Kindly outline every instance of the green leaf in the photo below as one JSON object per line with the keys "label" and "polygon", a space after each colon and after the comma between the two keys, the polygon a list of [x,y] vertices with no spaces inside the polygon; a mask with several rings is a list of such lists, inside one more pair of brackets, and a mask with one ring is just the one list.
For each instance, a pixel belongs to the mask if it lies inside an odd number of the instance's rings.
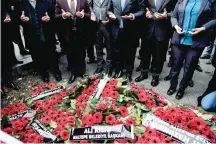
{"label": "green leaf", "polygon": [[65,103],[61,103],[58,107],[61,109],[62,108],[67,109],[71,108],[69,107],[71,106]]}
{"label": "green leaf", "polygon": [[124,96],[125,95],[120,94],[117,100],[117,101],[121,103],[122,101],[123,103],[124,98],[123,100]]}
{"label": "green leaf", "polygon": [[57,127],[57,123],[53,121],[51,121],[49,125],[51,125],[49,126],[55,129]]}
{"label": "green leaf", "polygon": [[215,133],[216,131],[216,126],[212,126],[211,128]]}
{"label": "green leaf", "polygon": [[66,144],[70,144],[71,143],[70,140],[68,140],[63,142]]}
{"label": "green leaf", "polygon": [[202,118],[202,119],[206,121],[207,120],[209,120],[214,116],[209,114],[205,114],[203,115],[202,113],[198,113],[197,115]]}
{"label": "green leaf", "polygon": [[74,99],[73,101],[72,99],[70,105],[72,109],[76,109],[76,100]]}
{"label": "green leaf", "polygon": [[145,128],[142,126],[138,126],[134,127],[134,132],[136,136],[142,136],[145,132]]}
{"label": "green leaf", "polygon": [[206,121],[206,125],[208,126],[212,126],[213,125],[210,121]]}
{"label": "green leaf", "polygon": [[124,98],[124,102],[125,100],[126,102],[134,100],[132,97],[129,97],[125,96]]}
{"label": "green leaf", "polygon": [[82,121],[78,118],[76,118],[76,127],[79,127],[82,123]]}
{"label": "green leaf", "polygon": [[1,124],[3,127],[7,127],[9,123],[8,124],[8,120],[9,120],[7,116],[3,115],[5,116],[2,117]]}

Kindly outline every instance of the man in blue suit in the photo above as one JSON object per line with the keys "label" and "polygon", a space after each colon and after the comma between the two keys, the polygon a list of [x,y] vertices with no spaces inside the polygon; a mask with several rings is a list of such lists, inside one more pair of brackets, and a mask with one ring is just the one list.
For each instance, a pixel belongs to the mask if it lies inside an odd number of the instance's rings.
{"label": "man in blue suit", "polygon": [[108,14],[110,19],[112,20],[111,28],[112,44],[114,52],[114,63],[115,73],[114,78],[118,78],[123,76],[123,71],[124,67],[126,69],[126,73],[125,78],[130,81],[132,81],[132,73],[134,66],[134,62],[136,51],[136,45],[137,47],[136,41],[138,36],[137,31],[136,20],[144,16],[145,11],[144,0],[111,0],[111,3]]}

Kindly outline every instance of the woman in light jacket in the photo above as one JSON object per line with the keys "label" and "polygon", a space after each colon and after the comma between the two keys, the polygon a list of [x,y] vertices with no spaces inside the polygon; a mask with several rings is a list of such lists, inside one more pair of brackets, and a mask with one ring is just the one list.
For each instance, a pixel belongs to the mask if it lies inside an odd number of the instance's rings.
{"label": "woman in light jacket", "polygon": [[185,89],[187,88],[188,84],[192,77],[195,69],[197,65],[198,60],[202,53],[205,47],[209,45],[208,31],[216,28],[216,0],[178,0],[178,1],[172,14],[171,19],[172,25],[175,29],[172,40],[173,48],[172,54],[173,58],[173,65],[171,71],[171,85],[167,93],[169,96],[175,93],[178,83],[178,78],[181,68],[184,62],[184,74],[179,86],[179,89],[176,95],[176,99],[180,99],[183,97]]}

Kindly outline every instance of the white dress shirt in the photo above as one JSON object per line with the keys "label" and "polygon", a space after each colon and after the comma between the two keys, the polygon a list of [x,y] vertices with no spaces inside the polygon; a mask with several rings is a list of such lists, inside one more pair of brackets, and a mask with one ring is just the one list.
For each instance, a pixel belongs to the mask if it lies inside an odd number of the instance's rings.
{"label": "white dress shirt", "polygon": [[[71,0],[67,0],[69,8],[71,9]],[[77,0],[74,0],[75,5],[75,9],[77,6]]]}
{"label": "white dress shirt", "polygon": [[158,0],[154,0],[155,4],[156,7],[157,1]]}
{"label": "white dress shirt", "polygon": [[34,9],[36,6],[36,0],[29,0],[29,2],[32,6]]}

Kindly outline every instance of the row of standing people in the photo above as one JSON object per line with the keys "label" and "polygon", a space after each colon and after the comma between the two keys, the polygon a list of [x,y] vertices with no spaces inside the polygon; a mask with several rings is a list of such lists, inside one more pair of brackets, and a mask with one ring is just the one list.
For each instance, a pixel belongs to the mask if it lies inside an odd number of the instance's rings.
{"label": "row of standing people", "polygon": [[[214,0],[134,0],[56,0],[55,6],[51,0],[21,0],[20,5],[20,18],[23,24],[30,46],[30,50],[35,67],[45,82],[49,81],[48,67],[51,67],[54,75],[57,81],[61,81],[61,73],[58,67],[58,62],[55,56],[55,29],[54,24],[57,19],[61,24],[57,27],[64,42],[64,49],[66,53],[68,62],[68,68],[71,73],[68,83],[73,83],[77,77],[82,76],[86,70],[85,56],[86,50],[86,41],[92,36],[87,36],[88,27],[87,23],[94,23],[96,29],[95,44],[97,56],[97,68],[95,73],[101,73],[105,68],[105,72],[111,77],[114,70],[114,78],[119,78],[123,76],[130,81],[132,81],[132,74],[134,66],[134,61],[139,41],[141,37],[143,50],[141,56],[141,75],[134,80],[138,82],[148,78],[148,73],[150,65],[152,70],[153,75],[151,85],[155,87],[159,84],[159,76],[162,71],[170,38],[172,38],[172,48],[173,66],[171,70],[171,85],[167,93],[171,95],[175,92],[178,84],[178,78],[181,68],[184,62],[184,73],[176,98],[178,99],[182,98],[185,90],[193,75],[195,67],[202,52],[209,42],[208,31],[215,28],[216,24],[216,4]],[[103,53],[104,45],[107,50],[106,64],[104,64]],[[3,20],[5,24],[9,18],[6,12]],[[172,32],[174,27],[174,35]]]}

